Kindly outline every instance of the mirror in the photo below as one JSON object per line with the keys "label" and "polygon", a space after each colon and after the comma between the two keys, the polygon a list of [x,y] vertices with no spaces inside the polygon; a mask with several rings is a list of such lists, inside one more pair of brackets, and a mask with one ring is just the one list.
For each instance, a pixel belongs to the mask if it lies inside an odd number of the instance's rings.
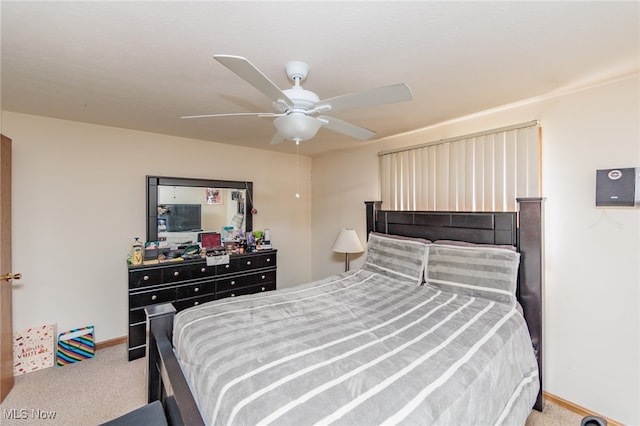
{"label": "mirror", "polygon": [[252,231],[252,217],[253,182],[147,176],[147,234],[146,241],[165,241],[170,245],[182,245],[197,242],[199,232],[217,232],[222,234],[225,228],[230,231]]}

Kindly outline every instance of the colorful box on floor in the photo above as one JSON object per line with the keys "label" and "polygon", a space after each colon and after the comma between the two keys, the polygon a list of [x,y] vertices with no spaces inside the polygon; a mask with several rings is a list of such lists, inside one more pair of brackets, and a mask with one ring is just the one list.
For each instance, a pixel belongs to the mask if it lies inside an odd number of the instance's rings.
{"label": "colorful box on floor", "polygon": [[62,366],[74,363],[94,357],[95,350],[94,331],[93,325],[81,328],[75,329],[59,334],[58,338],[57,355],[57,366]]}
{"label": "colorful box on floor", "polygon": [[52,367],[54,363],[55,329],[55,325],[41,325],[43,326],[25,329],[15,334],[13,344],[14,375],[19,375],[45,368]]}

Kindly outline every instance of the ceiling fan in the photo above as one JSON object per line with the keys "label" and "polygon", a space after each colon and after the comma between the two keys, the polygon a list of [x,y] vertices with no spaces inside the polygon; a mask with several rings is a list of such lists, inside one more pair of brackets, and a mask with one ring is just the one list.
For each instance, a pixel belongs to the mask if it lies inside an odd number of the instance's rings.
{"label": "ceiling fan", "polygon": [[371,139],[377,132],[338,119],[324,114],[351,109],[412,100],[412,94],[408,86],[402,83],[359,92],[342,95],[322,100],[313,92],[302,88],[301,83],[308,76],[309,66],[305,63],[296,61],[286,63],[285,71],[294,84],[290,89],[281,90],[246,58],[229,55],[213,55],[216,60],[264,94],[271,100],[276,111],[275,113],[233,113],[184,116],[180,118],[196,118],[240,116],[275,117],[274,125],[278,131],[271,140],[271,144],[281,143],[285,140],[292,140],[298,144],[315,136],[321,127],[362,140]]}

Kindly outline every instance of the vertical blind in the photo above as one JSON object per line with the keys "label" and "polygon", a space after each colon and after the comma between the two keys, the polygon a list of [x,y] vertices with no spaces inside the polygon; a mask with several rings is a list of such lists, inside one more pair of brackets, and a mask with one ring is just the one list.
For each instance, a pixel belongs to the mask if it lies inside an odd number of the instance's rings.
{"label": "vertical blind", "polygon": [[383,208],[393,210],[487,211],[516,211],[516,197],[531,197],[540,196],[541,189],[540,162],[540,133],[537,120],[455,138],[451,138],[401,149],[379,153],[379,169],[381,197]]}

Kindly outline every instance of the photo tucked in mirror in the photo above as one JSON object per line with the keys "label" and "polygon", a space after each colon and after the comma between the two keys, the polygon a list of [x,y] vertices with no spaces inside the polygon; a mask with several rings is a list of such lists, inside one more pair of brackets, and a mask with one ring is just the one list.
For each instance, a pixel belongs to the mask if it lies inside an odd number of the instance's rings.
{"label": "photo tucked in mirror", "polygon": [[157,209],[158,233],[158,240],[162,246],[197,244],[200,232],[217,232],[228,238],[246,232],[245,210],[246,190],[242,189],[171,186],[158,186],[158,205]]}

